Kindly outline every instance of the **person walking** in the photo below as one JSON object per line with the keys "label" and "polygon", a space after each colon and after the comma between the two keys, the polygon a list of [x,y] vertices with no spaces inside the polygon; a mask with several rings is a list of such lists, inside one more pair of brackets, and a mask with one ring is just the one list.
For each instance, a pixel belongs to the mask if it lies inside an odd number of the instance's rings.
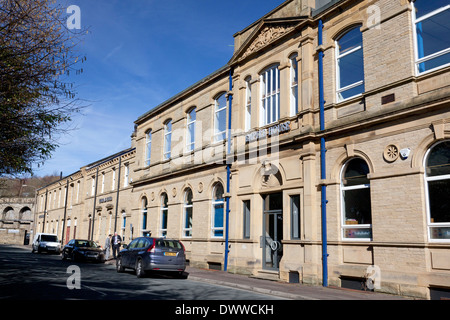
{"label": "person walking", "polygon": [[120,235],[116,234],[118,233],[116,231],[115,233],[111,240],[111,244],[113,249],[113,256],[115,260],[118,252],[119,252],[121,243],[122,240]]}
{"label": "person walking", "polygon": [[111,242],[111,238],[112,236],[110,233],[106,239],[105,244],[105,260],[108,260],[110,255]]}

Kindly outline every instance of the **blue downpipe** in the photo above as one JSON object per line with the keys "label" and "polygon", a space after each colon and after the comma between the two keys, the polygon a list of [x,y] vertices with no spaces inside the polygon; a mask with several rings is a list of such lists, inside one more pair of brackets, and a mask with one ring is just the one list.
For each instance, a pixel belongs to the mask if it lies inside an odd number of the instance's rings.
{"label": "blue downpipe", "polygon": [[[322,271],[323,287],[328,287],[328,269],[327,236],[327,212],[326,207],[327,203],[326,192],[326,186],[324,183],[321,187],[321,214],[322,236]],[[324,107],[325,102],[324,99],[323,72],[323,57],[324,55],[322,47],[319,50],[318,62],[319,64],[318,68],[319,74],[319,93],[320,115],[320,131],[325,130]],[[320,144],[321,170],[321,178],[322,180],[326,179],[326,161],[325,154],[326,156],[325,138],[322,136]],[[318,29],[318,43],[320,47],[323,43],[323,23],[320,18]]]}
{"label": "blue downpipe", "polygon": [[224,271],[227,271],[228,264],[229,244],[229,225],[230,203],[230,188],[231,168],[231,164],[229,158],[231,151],[231,130],[232,108],[232,103],[233,97],[231,93],[232,91],[232,84],[233,68],[231,68],[229,75],[229,87],[228,102],[229,106],[228,111],[228,121],[227,144],[227,152],[226,156],[227,172],[227,180],[226,193],[227,191],[226,202],[225,235],[225,246],[224,267]]}

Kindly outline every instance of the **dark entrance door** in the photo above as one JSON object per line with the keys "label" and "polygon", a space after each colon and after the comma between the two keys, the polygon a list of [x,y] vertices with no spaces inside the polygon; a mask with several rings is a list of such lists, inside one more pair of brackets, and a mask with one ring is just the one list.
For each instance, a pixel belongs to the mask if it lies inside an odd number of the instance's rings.
{"label": "dark entrance door", "polygon": [[262,243],[263,251],[263,268],[268,269],[273,269],[278,270],[280,261],[283,253],[282,243],[281,242],[283,238],[283,223],[282,200],[282,193],[276,193],[263,196],[264,203],[263,222],[263,239]]}

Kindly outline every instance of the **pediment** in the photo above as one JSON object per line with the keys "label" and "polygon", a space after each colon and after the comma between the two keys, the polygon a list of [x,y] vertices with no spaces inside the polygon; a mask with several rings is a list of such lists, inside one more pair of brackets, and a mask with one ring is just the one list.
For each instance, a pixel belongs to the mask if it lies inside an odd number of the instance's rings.
{"label": "pediment", "polygon": [[231,63],[242,60],[255,53],[265,48],[295,30],[298,25],[304,21],[307,17],[298,17],[298,18],[262,20],[259,24],[248,38],[233,56],[229,63]]}

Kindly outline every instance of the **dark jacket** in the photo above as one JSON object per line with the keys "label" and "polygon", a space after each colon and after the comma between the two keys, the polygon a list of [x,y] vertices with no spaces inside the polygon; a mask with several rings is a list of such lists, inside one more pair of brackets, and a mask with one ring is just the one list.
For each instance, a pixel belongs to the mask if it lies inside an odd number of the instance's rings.
{"label": "dark jacket", "polygon": [[111,246],[112,246],[116,245],[114,244],[116,239],[117,236],[118,247],[119,246],[121,245],[121,242],[122,240],[120,235],[114,236],[116,235],[112,236],[111,241]]}

